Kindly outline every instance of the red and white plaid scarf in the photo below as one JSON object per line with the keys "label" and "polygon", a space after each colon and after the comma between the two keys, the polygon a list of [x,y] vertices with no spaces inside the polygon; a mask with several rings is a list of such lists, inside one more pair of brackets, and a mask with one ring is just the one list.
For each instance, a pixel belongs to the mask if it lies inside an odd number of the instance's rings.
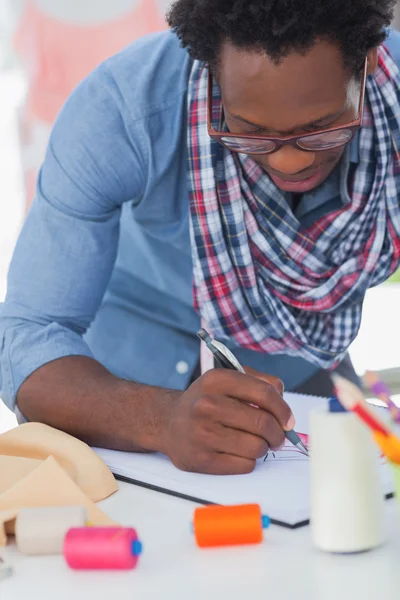
{"label": "red and white plaid scarf", "polygon": [[[249,156],[232,153],[208,136],[206,118],[207,70],[204,64],[197,61],[193,63],[189,86],[188,111],[188,173],[190,204],[190,225],[194,280],[194,306],[216,337],[231,340],[239,346],[266,353],[282,353],[302,357],[324,368],[329,368],[342,357],[357,334],[360,324],[363,300],[367,289],[386,280],[400,263],[400,170],[397,149],[400,145],[400,73],[385,47],[380,47],[378,67],[374,75],[367,78],[366,99],[359,146],[360,160],[355,172],[351,193],[351,203],[320,218],[309,228],[303,228],[287,204],[283,195],[266,174]],[[219,119],[222,107],[218,86],[213,86],[212,115]]]}

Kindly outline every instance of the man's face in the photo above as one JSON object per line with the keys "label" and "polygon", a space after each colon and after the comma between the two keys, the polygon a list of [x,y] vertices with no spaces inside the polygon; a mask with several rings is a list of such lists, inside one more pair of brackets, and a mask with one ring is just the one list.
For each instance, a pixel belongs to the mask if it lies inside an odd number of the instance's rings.
{"label": "man's face", "polygon": [[[277,65],[264,54],[239,49],[228,43],[223,45],[218,73],[218,82],[220,86],[226,122],[230,131],[235,133],[278,136],[293,135],[315,132],[325,128],[347,124],[357,117],[360,92],[360,84],[345,67],[339,50],[335,45],[320,40],[304,55],[292,53]],[[269,155],[253,155],[254,159],[268,174],[278,188],[286,192],[303,193],[316,188],[328,177],[342,156],[344,147],[318,152],[307,152],[293,146],[287,145]]]}

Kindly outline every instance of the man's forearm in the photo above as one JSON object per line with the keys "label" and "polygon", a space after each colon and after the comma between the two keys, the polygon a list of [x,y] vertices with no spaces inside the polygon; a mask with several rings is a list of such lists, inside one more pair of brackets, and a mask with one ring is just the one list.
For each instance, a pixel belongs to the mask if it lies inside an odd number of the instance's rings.
{"label": "man's forearm", "polygon": [[36,371],[22,384],[17,397],[17,405],[22,414],[30,421],[39,421],[69,433],[92,445],[128,451],[163,451],[163,434],[171,405],[181,392],[134,383],[117,378],[95,360],[81,356],[72,356],[56,360],[43,366]]}

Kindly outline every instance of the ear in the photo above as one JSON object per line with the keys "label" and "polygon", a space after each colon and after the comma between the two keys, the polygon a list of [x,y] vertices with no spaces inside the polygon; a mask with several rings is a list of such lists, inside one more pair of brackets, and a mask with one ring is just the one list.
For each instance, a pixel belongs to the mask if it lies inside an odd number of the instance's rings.
{"label": "ear", "polygon": [[378,64],[378,48],[372,48],[368,53],[367,58],[368,62],[367,71],[367,75],[373,74],[376,69]]}

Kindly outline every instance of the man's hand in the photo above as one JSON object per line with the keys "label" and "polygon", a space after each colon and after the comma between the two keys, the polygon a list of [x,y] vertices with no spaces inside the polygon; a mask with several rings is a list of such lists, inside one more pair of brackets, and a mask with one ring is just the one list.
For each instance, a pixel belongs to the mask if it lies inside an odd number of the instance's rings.
{"label": "man's hand", "polygon": [[282,382],[276,378],[262,374],[247,368],[245,374],[230,370],[216,369],[208,372],[197,380],[184,392],[145,385],[117,378],[92,358],[78,356],[69,356],[47,363],[30,375],[20,388],[17,399],[19,408],[28,420],[42,422],[71,434],[91,445],[126,451],[164,452],[180,470],[219,474],[249,473],[254,468],[256,459],[265,455],[269,448],[276,449],[284,442],[284,429],[293,429],[294,419],[289,408],[282,398],[283,388]]}
{"label": "man's hand", "polygon": [[184,392],[174,399],[162,438],[162,450],[179,469],[212,474],[237,474],[250,472],[255,468],[256,459],[263,457],[269,449],[278,449],[284,442],[284,430],[293,429],[295,422],[289,407],[282,398],[283,388],[282,382],[276,378],[259,373],[251,369],[246,369],[246,375],[232,370],[214,369],[206,373],[198,379]]}

